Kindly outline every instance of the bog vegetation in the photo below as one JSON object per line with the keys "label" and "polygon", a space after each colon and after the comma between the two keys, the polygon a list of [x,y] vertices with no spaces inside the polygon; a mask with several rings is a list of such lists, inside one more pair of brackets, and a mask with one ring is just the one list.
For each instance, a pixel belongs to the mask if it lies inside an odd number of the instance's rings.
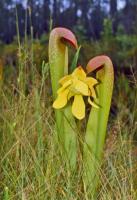
{"label": "bog vegetation", "polygon": [[[3,68],[3,78],[1,82],[0,97],[0,199],[7,200],[29,200],[42,200],[46,199],[61,200],[69,200],[74,199],[79,200],[83,199],[88,200],[83,190],[82,179],[83,174],[82,167],[82,151],[78,152],[78,168],[73,174],[68,171],[57,147],[57,139],[52,136],[56,133],[55,124],[55,118],[52,106],[53,103],[48,61],[48,44],[49,34],[44,34],[38,39],[25,35],[25,38],[20,38],[20,34],[17,26],[17,36],[10,44],[0,43],[0,57],[2,61],[0,64]],[[111,57],[114,64],[115,72],[115,79],[113,96],[106,141],[104,152],[103,166],[98,166],[98,172],[100,175],[100,185],[98,189],[98,200],[126,199],[124,200],[137,200],[137,69],[137,35],[134,30],[134,34],[128,34],[124,31],[123,26],[119,26],[117,32],[113,34],[113,22],[109,19],[104,19],[103,23],[102,30],[98,39],[92,38],[87,41],[83,32],[76,30],[78,38],[82,46],[81,48],[79,62],[85,65],[89,59],[97,55],[106,54]],[[86,117],[79,126],[80,131],[79,136],[79,140],[83,137],[87,119]],[[73,50],[69,51],[70,65],[74,54]]]}
{"label": "bog vegetation", "polygon": [[[49,72],[49,66],[47,62],[46,42],[37,41],[31,42],[28,40],[20,43],[18,39],[18,44],[14,43],[3,47],[8,51],[4,53],[7,62],[3,69],[3,82],[1,88],[0,99],[0,107],[1,111],[0,118],[1,143],[0,148],[0,159],[1,163],[0,168],[0,198],[5,199],[86,199],[86,195],[83,193],[81,181],[83,172],[81,166],[81,160],[82,156],[80,151],[78,156],[79,170],[71,174],[66,169],[65,163],[62,159],[57,148],[57,142],[53,136],[55,133],[55,122],[52,104],[51,86]],[[137,85],[136,72],[133,67],[133,60],[123,59],[125,56],[121,49],[113,55],[119,58],[115,60],[123,70],[127,67],[129,75],[125,75],[122,71],[116,74],[112,105],[106,141],[103,166],[98,167],[100,175],[100,186],[98,194],[98,199],[136,199],[137,195],[136,193],[137,187],[136,183],[137,179],[137,148],[136,144],[137,134]],[[96,43],[86,44],[87,54],[81,52],[83,60],[90,56],[95,51],[104,51],[100,46],[107,42],[107,50],[111,45],[103,36],[102,43]],[[81,133],[80,138],[84,133],[86,118],[80,126]],[[13,50],[12,52],[8,46]]]}

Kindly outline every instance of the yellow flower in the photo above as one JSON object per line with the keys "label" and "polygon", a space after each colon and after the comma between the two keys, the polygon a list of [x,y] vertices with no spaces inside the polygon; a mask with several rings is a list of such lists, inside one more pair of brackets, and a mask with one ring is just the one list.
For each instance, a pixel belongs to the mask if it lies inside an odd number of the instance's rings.
{"label": "yellow flower", "polygon": [[82,120],[85,116],[85,102],[84,104],[83,96],[87,96],[88,98],[88,103],[94,107],[98,108],[98,106],[92,101],[91,101],[90,97],[96,98],[96,94],[94,89],[94,85],[98,84],[97,80],[91,77],[87,77],[85,72],[84,71],[80,65],[79,67],[75,69],[73,73],[71,75],[67,75],[62,78],[59,82],[62,86],[62,87],[58,89],[57,93],[58,95],[56,100],[54,101],[53,106],[55,109],[59,109],[64,107],[70,99],[72,97],[74,97],[74,100],[72,104],[72,112],[75,117],[80,120],[81,118]]}

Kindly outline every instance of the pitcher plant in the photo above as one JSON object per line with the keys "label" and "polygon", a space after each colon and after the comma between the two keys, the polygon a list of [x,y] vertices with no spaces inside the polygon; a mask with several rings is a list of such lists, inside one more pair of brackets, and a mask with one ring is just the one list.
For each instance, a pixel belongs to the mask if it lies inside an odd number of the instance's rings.
{"label": "pitcher plant", "polygon": [[[101,166],[102,161],[103,149],[105,142],[106,131],[111,102],[113,87],[114,76],[113,67],[112,63],[109,57],[103,55],[95,57],[89,61],[87,65],[85,71],[81,66],[75,67],[73,72],[70,75],[68,72],[68,43],[76,49],[78,49],[77,41],[74,34],[69,30],[65,28],[56,28],[51,31],[49,42],[49,58],[51,79],[53,95],[53,107],[55,110],[56,128],[58,143],[61,153],[63,159],[67,159],[70,169],[76,169],[77,165],[77,159],[78,131],[78,127],[76,121],[84,119],[86,116],[85,111],[87,102],[91,106],[91,110],[88,119],[85,136],[83,143],[83,178],[84,190],[87,195],[90,199],[95,198],[99,179],[98,166]],[[96,79],[91,76],[92,72],[96,73]]]}

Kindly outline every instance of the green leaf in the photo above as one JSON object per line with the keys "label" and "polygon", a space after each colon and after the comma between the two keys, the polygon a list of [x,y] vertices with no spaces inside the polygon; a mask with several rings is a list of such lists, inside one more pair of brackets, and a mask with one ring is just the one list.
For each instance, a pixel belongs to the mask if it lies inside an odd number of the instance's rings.
{"label": "green leaf", "polygon": [[80,45],[79,48],[77,50],[77,52],[76,52],[71,65],[70,69],[70,73],[72,73],[77,66],[79,55],[81,47]]}

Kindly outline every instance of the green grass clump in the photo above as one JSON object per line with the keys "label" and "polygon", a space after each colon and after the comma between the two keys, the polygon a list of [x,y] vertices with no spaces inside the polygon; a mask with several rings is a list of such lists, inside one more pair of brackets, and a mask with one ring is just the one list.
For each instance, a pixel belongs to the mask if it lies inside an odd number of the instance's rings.
{"label": "green grass clump", "polygon": [[[33,57],[33,50],[28,51],[26,44],[21,44],[18,53],[18,70],[11,66],[5,67],[4,72],[4,78],[3,85],[0,92],[0,199],[7,200],[46,200],[87,200],[88,195],[84,193],[82,179],[83,170],[82,167],[82,153],[79,147],[78,158],[78,167],[76,171],[72,173],[66,165],[67,161],[64,161],[61,156],[60,151],[57,147],[55,124],[54,115],[52,105],[52,94],[49,73],[49,66],[45,62],[40,66],[35,65]],[[100,186],[98,189],[98,200],[124,200],[137,199],[137,143],[136,145],[137,134],[137,80],[134,72],[131,77],[127,77],[121,74],[116,78],[113,99],[106,143],[104,151],[104,161],[102,166],[98,166],[98,170],[100,175]],[[79,134],[79,141],[82,142],[82,138],[84,134],[84,125],[79,125],[81,131]]]}

